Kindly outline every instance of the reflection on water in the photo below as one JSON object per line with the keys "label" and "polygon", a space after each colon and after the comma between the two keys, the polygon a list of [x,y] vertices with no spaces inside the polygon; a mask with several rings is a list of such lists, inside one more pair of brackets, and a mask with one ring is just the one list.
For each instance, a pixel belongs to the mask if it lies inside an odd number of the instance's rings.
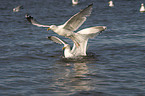
{"label": "reflection on water", "polygon": [[89,71],[88,70],[88,66],[84,63],[74,63],[74,68],[73,68],[75,72],[75,76],[78,77],[86,77],[86,76],[85,73],[86,75]]}
{"label": "reflection on water", "polygon": [[[54,82],[52,86],[56,86],[62,89],[59,90],[63,90],[71,92],[69,93],[72,94],[73,94],[77,92],[78,91],[87,91],[95,89],[91,86],[90,87],[91,83],[91,78],[86,75],[90,73],[89,72],[88,67],[86,63],[76,63],[70,64],[72,63],[67,63],[64,65],[68,66],[72,66],[72,68],[69,67],[64,69],[64,73],[60,75],[59,76],[56,80],[56,82]],[[57,91],[58,93],[58,90]]]}

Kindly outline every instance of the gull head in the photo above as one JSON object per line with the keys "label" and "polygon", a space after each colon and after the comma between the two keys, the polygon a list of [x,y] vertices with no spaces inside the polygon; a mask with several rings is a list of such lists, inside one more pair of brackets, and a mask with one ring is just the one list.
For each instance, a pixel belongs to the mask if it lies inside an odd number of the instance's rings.
{"label": "gull head", "polygon": [[15,8],[14,7],[13,12],[17,12],[19,11]]}
{"label": "gull head", "polygon": [[103,26],[104,31],[106,29],[108,28],[105,26]]}
{"label": "gull head", "polygon": [[113,4],[113,1],[109,1],[109,4]]}
{"label": "gull head", "polygon": [[105,26],[96,26],[95,28],[99,30],[97,31],[103,31],[107,29],[107,27]]}
{"label": "gull head", "polygon": [[57,29],[57,26],[55,25],[51,25],[47,30],[47,31],[51,30],[55,31],[53,30]]}
{"label": "gull head", "polygon": [[142,6],[144,6],[143,2],[141,5]]}

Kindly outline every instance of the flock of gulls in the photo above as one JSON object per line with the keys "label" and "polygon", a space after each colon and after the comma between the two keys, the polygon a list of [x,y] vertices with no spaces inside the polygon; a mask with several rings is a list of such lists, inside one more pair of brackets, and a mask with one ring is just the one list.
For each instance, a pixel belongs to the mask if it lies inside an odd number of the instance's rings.
{"label": "flock of gulls", "polygon": [[[72,40],[74,44],[73,45],[72,49],[71,50],[71,46],[66,42],[55,36],[49,36],[48,39],[54,41],[56,43],[62,44],[65,46],[62,48],[64,51],[64,57],[67,58],[74,58],[82,56],[86,56],[87,54],[86,55],[88,40],[92,38],[93,38],[98,35],[107,28],[105,27],[107,26],[95,26],[88,28],[83,29],[77,32],[73,32],[75,31],[86,21],[87,17],[91,15],[92,11],[92,8],[93,4],[91,4],[79,12],[75,14],[68,20],[63,24],[58,26],[56,25],[45,25],[40,23],[33,17],[27,14],[25,16],[28,21],[33,25],[37,26],[38,27],[44,27],[49,28],[46,30],[51,30],[61,36],[63,36]],[[21,5],[13,9],[14,13],[15,12],[21,11],[19,10],[24,8]],[[145,9],[143,3],[141,5],[140,12],[145,12]],[[74,5],[78,4],[78,0],[72,0],[72,4]],[[113,1],[109,1],[109,6],[112,7],[114,6]]]}

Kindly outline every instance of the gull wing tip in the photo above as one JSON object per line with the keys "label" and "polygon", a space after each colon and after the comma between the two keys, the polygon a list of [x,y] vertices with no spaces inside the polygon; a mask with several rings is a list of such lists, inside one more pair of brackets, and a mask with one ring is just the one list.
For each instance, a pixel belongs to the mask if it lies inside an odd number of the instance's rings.
{"label": "gull wing tip", "polygon": [[88,7],[93,6],[93,3],[92,3],[88,5]]}

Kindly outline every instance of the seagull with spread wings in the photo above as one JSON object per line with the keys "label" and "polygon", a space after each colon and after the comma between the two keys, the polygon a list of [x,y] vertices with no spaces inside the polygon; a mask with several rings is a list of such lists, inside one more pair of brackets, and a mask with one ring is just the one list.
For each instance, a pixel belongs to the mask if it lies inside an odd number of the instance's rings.
{"label": "seagull with spread wings", "polygon": [[106,26],[94,26],[96,27],[92,27],[84,29],[78,32],[77,33],[83,36],[83,38],[80,44],[80,47],[76,47],[76,46],[74,43],[72,50],[69,44],[59,38],[55,36],[51,36],[47,38],[57,43],[62,44],[64,45],[63,50],[64,48],[64,57],[67,58],[74,58],[80,56],[86,56],[87,54],[86,55],[87,48],[87,44],[89,39],[95,37],[95,36],[100,34],[100,33],[106,29]]}
{"label": "seagull with spread wings", "polygon": [[48,30],[51,30],[58,34],[59,35],[64,36],[71,39],[75,44],[78,48],[79,47],[82,40],[80,39],[82,39],[82,35],[78,35],[80,34],[78,33],[73,32],[76,31],[86,20],[89,15],[90,17],[91,11],[92,13],[92,8],[93,4],[91,4],[84,9],[74,15],[67,21],[62,25],[57,26],[55,25],[44,25],[40,23],[35,19],[31,16],[29,15],[27,15],[25,16],[30,23],[36,26],[41,27],[48,27],[47,31]]}

